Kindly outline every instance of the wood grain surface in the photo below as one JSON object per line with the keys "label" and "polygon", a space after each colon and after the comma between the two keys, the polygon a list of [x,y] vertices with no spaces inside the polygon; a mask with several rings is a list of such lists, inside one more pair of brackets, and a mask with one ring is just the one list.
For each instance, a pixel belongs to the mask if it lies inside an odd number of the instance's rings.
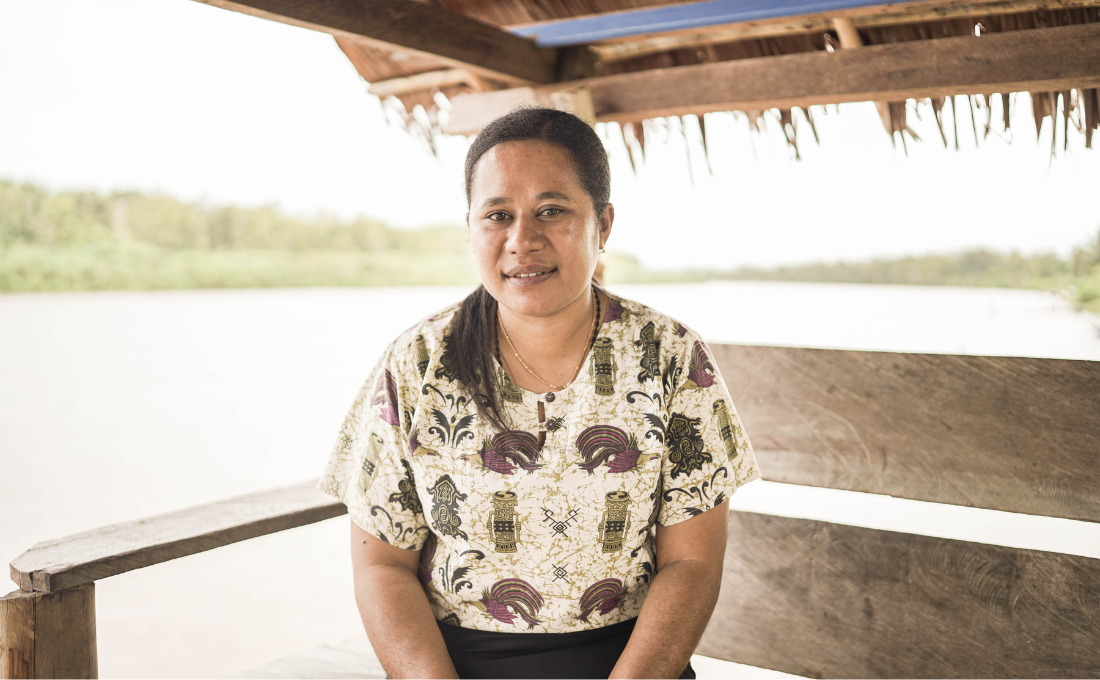
{"label": "wood grain surface", "polygon": [[731,512],[722,595],[696,653],[815,678],[1010,678],[1099,677],[1100,668],[1100,560],[749,513]]}
{"label": "wood grain surface", "polygon": [[40,595],[23,591],[15,591],[0,599],[0,678],[24,679],[34,677],[34,602]]}
{"label": "wood grain surface", "polygon": [[0,678],[98,678],[94,583],[88,583],[74,588],[53,593],[31,593],[19,590],[0,598]]}
{"label": "wood grain surface", "polygon": [[12,578],[23,590],[43,592],[56,591],[229,544],[316,522],[347,513],[344,504],[316,490],[316,479],[301,484],[238,497],[136,521],[114,525],[38,544],[14,560],[10,565]]}
{"label": "wood grain surface", "polygon": [[989,357],[716,345],[712,348],[766,480],[891,495],[912,499],[1100,522],[1100,362],[1006,357]]}
{"label": "wood grain surface", "polygon": [[1100,23],[1071,26],[914,41],[868,46],[862,49],[782,55],[617,74],[538,88],[538,91],[586,84],[591,90],[598,120],[628,122],[653,117],[732,110],[742,111],[864,101],[898,101],[910,98],[1003,92],[1064,90],[1100,86]]}
{"label": "wood grain surface", "polygon": [[270,20],[328,33],[342,39],[363,41],[380,48],[399,48],[414,56],[435,57],[452,66],[470,69],[485,76],[519,84],[553,82],[555,75],[557,54],[555,50],[539,48],[530,40],[434,4],[412,0],[331,0],[307,2],[299,0],[196,0],[202,3]]}
{"label": "wood grain surface", "polygon": [[974,17],[982,17],[1013,13],[1098,6],[1098,0],[981,0],[976,2],[940,1],[932,2],[905,2],[837,10],[824,13],[799,15],[672,31],[642,36],[637,35],[611,39],[593,45],[593,50],[605,61],[613,61],[672,50],[718,44],[733,41],[830,31],[836,18],[848,19],[858,29]]}

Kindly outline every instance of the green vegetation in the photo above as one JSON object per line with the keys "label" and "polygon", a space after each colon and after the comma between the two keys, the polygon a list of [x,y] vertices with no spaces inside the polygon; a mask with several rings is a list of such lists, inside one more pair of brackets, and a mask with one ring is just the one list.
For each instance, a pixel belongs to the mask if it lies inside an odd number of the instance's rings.
{"label": "green vegetation", "polygon": [[[478,279],[465,232],[460,226],[442,226],[413,230],[394,229],[365,218],[348,221],[324,216],[307,219],[288,217],[272,207],[248,209],[187,204],[165,196],[130,193],[49,192],[32,185],[0,182],[0,292],[255,287],[474,284]],[[628,256],[610,253],[606,261],[608,283],[654,283],[730,279],[1008,287],[1066,291],[1080,307],[1100,312],[1100,233],[1094,242],[1078,248],[1068,260],[1051,255],[1024,256],[980,250],[951,255],[933,255],[855,263],[816,264],[769,269],[745,268],[729,271],[650,271]]]}
{"label": "green vegetation", "polygon": [[1069,259],[1062,259],[1050,253],[1026,257],[1016,253],[1005,254],[984,250],[974,250],[956,254],[882,259],[856,263],[823,263],[767,269],[745,268],[724,272],[718,271],[706,272],[705,278],[719,279],[768,280],[889,284],[1024,288],[1065,292],[1078,307],[1100,313],[1100,232],[1093,242],[1077,248]]}
{"label": "green vegetation", "polygon": [[31,185],[0,182],[0,291],[38,291],[296,286],[354,286],[476,283],[477,276],[464,229],[453,225],[401,231],[369,219],[346,221],[325,217],[302,219],[289,217],[272,208],[201,207],[163,196],[128,193],[105,195],[83,192],[51,193]]}

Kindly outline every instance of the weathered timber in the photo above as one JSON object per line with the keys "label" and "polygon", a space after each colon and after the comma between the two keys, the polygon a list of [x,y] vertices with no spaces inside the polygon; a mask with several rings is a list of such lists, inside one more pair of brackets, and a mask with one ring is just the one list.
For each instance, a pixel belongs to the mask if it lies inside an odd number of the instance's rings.
{"label": "weathered timber", "polygon": [[[989,92],[1040,91],[1100,86],[1100,24],[1083,25],[1009,32],[973,37],[958,37],[868,46],[861,49],[774,56],[622,74],[587,80],[599,119],[620,121],[721,110],[757,110],[849,102],[905,99]],[[1052,86],[1031,87],[1030,83],[1044,83]]]}
{"label": "weathered timber", "polygon": [[327,33],[342,39],[363,41],[384,49],[398,48],[415,56],[432,56],[451,66],[470,69],[484,76],[514,83],[548,83],[555,79],[557,51],[537,47],[534,42],[482,22],[428,3],[411,0],[327,0],[323,2],[303,2],[296,0],[197,0],[202,3],[266,19]]}
{"label": "weathered timber", "polygon": [[1100,6],[1100,0],[991,0],[974,2],[938,1],[928,2],[894,3],[883,5],[837,10],[823,13],[784,17],[665,32],[654,31],[651,35],[623,37],[597,43],[590,46],[603,61],[614,61],[678,49],[726,43],[735,41],[792,35],[827,32],[832,28],[834,19],[841,18],[851,21],[856,28],[869,28],[972,17],[981,17],[1026,12]]}
{"label": "weathered timber", "polygon": [[[863,101],[900,101],[906,99],[995,92],[1048,91],[1100,87],[1100,23],[1071,26],[866,46],[860,49],[815,52],[745,59],[626,73],[531,88],[536,102],[548,101],[553,92],[585,85],[590,90],[598,120],[624,123],[649,118],[731,110],[746,111]],[[464,121],[465,129],[477,127],[508,111],[478,103],[493,93],[461,95],[453,98],[452,116]]]}
{"label": "weathered timber", "polygon": [[711,348],[758,457],[764,480],[885,494],[919,500],[1100,522],[1100,362],[1026,358],[966,356],[716,345]]}
{"label": "weathered timber", "polygon": [[369,89],[370,93],[383,98],[390,96],[439,88],[453,85],[477,83],[468,71],[464,69],[445,69],[379,81],[371,82]]}
{"label": "weathered timber", "polygon": [[316,479],[296,485],[242,496],[131,522],[123,523],[37,544],[10,563],[12,579],[25,591],[52,592],[222,546],[320,521],[347,513],[344,504],[316,490]]}
{"label": "weathered timber", "polygon": [[94,584],[88,583],[73,588],[51,593],[33,593],[17,590],[0,599],[0,678],[98,678]]}
{"label": "weathered timber", "polygon": [[0,599],[0,678],[34,678],[34,602],[39,595],[22,591],[16,591]]}
{"label": "weathered timber", "polygon": [[697,653],[814,678],[1011,678],[1100,677],[1100,616],[1100,560],[1062,554],[1016,549],[751,513],[731,512],[722,591]]}

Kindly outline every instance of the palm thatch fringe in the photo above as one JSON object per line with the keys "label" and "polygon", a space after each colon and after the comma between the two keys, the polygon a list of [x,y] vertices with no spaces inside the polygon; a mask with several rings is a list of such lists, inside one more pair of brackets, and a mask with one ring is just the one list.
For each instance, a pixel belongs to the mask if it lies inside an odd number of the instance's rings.
{"label": "palm thatch fringe", "polygon": [[[996,93],[978,95],[962,95],[896,102],[876,102],[884,127],[896,147],[898,137],[907,156],[907,136],[918,142],[922,140],[909,123],[909,114],[920,120],[918,102],[930,103],[944,148],[950,145],[945,128],[945,105],[950,105],[952,131],[955,150],[960,148],[958,121],[960,110],[958,96],[966,99],[976,147],[995,130],[993,104]],[[1091,149],[1094,133],[1100,126],[1100,88],[1044,92],[1029,92],[1037,139],[1041,137],[1044,121],[1050,117],[1052,127],[1051,156],[1056,156],[1060,141],[1064,153],[1068,151],[1071,128],[1084,137],[1085,149]],[[449,103],[443,91],[435,91],[388,97],[381,102],[388,122],[395,120],[408,133],[421,140],[433,155],[438,155],[438,140],[441,135],[440,111],[449,111]],[[650,136],[663,129],[663,141],[667,143],[674,127],[684,140],[690,169],[690,146],[685,121],[679,117],[664,119],[650,119],[627,122],[618,127],[632,168],[635,172],[644,160],[648,128]],[[769,116],[778,124],[797,161],[801,159],[798,136],[798,119],[793,114],[794,108],[732,112],[745,115],[751,132],[755,135],[765,134]],[[1007,134],[1011,128],[1011,113],[1015,99],[1008,93],[1000,93],[1002,130]],[[696,116],[699,126],[703,153],[708,173],[713,174],[705,118],[705,114]],[[810,129],[816,143],[821,144],[810,106],[799,110]],[[984,114],[981,135],[978,129],[979,114]],[[1059,141],[1059,118],[1062,136]],[[819,113],[828,112],[824,106]]]}

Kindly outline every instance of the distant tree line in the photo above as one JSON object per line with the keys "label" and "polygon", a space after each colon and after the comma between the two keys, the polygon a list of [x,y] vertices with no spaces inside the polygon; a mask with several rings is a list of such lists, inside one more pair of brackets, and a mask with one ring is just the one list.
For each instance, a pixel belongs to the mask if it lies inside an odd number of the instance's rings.
{"label": "distant tree line", "polygon": [[104,195],[91,192],[50,192],[34,185],[0,181],[0,247],[29,245],[53,247],[135,242],[173,249],[206,250],[361,251],[366,252],[411,251],[434,254],[462,254],[469,249],[462,227],[440,226],[414,230],[393,229],[376,220],[361,218],[347,221],[323,216],[307,219],[291,217],[270,206],[256,208],[208,207],[187,203],[165,196],[127,192]]}
{"label": "distant tree line", "polygon": [[938,254],[887,259],[882,258],[864,262],[817,263],[766,269],[745,267],[730,271],[708,271],[709,278],[890,284],[1031,287],[1027,282],[1044,281],[1061,277],[1089,276],[1100,263],[1100,235],[1093,243],[1078,247],[1070,258],[1063,259],[1053,254],[1026,256],[1015,253],[1007,254],[981,249],[954,254]]}
{"label": "distant tree line", "polygon": [[[162,195],[136,193],[52,192],[33,185],[0,181],[0,291],[35,291],[296,286],[343,286],[477,283],[477,276],[464,227],[438,226],[412,230],[395,229],[369,218],[342,220],[330,216],[290,217],[274,207],[246,208],[190,204]],[[855,262],[820,263],[770,268],[744,267],[732,270],[652,271],[628,255],[609,253],[606,260],[608,283],[663,283],[724,279],[927,285],[991,286],[1067,291],[1078,305],[1100,312],[1100,230],[1094,239],[1076,249],[1068,259],[1049,254],[1027,256],[982,250]]]}

